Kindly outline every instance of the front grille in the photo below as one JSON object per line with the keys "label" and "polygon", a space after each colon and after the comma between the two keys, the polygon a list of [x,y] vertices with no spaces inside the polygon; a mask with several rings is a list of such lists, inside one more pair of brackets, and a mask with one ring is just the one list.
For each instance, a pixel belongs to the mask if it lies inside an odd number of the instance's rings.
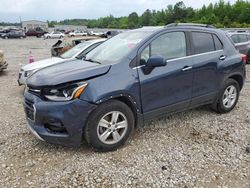
{"label": "front grille", "polygon": [[33,102],[27,99],[25,99],[25,111],[27,118],[33,121],[35,120],[35,110]]}

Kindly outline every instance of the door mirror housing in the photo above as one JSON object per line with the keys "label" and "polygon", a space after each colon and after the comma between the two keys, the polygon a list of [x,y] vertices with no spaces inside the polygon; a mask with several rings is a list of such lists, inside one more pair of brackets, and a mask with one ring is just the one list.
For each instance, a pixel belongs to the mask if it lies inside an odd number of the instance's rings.
{"label": "door mirror housing", "polygon": [[154,55],[150,57],[147,61],[146,66],[149,67],[155,67],[166,66],[167,63],[165,58],[161,56],[157,55]]}

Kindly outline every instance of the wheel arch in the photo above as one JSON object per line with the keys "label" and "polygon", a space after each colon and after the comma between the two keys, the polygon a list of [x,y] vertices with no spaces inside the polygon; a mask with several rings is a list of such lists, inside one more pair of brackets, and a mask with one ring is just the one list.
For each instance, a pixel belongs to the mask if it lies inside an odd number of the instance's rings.
{"label": "wheel arch", "polygon": [[240,91],[243,87],[244,83],[244,79],[242,75],[238,74],[236,74],[229,76],[228,79],[233,79],[237,81],[240,87]]}
{"label": "wheel arch", "polygon": [[141,120],[140,114],[141,114],[139,105],[136,101],[131,95],[127,94],[115,94],[117,95],[108,96],[97,101],[96,104],[101,104],[110,100],[117,100],[127,105],[132,111],[134,115],[135,121],[135,125],[136,127],[140,125],[142,122],[142,118]]}

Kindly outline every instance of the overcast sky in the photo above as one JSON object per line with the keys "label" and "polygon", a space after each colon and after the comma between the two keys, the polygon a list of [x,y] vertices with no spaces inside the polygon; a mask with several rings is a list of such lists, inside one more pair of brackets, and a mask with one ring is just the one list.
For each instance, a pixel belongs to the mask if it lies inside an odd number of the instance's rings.
{"label": "overcast sky", "polygon": [[[168,4],[174,4],[181,0],[50,0],[52,1],[46,0],[0,0],[0,22],[19,22],[19,16],[21,16],[22,20],[28,20],[32,19],[45,21],[48,20],[59,20],[75,18],[88,18],[88,19],[101,17],[106,16],[111,14],[116,17],[122,16],[126,16],[130,13],[134,11],[141,15],[146,9],[151,9],[159,10],[163,8],[166,8]],[[186,6],[191,6],[194,8],[200,8],[204,4],[208,4],[211,2],[217,2],[220,0],[183,0]],[[232,3],[236,0],[228,0]]]}

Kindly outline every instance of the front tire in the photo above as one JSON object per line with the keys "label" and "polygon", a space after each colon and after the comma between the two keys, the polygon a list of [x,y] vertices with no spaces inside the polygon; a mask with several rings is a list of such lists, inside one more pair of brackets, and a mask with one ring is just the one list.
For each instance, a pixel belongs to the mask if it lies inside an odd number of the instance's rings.
{"label": "front tire", "polygon": [[237,103],[239,98],[240,90],[239,84],[236,80],[232,79],[228,79],[225,83],[220,92],[219,95],[218,101],[212,105],[212,109],[219,113],[227,113],[233,110]]}
{"label": "front tire", "polygon": [[130,108],[125,104],[119,101],[111,100],[100,105],[90,116],[84,131],[84,135],[87,142],[89,144],[95,149],[99,151],[111,151],[116,149],[125,143],[129,137],[134,128],[135,121],[134,119],[134,115]]}

